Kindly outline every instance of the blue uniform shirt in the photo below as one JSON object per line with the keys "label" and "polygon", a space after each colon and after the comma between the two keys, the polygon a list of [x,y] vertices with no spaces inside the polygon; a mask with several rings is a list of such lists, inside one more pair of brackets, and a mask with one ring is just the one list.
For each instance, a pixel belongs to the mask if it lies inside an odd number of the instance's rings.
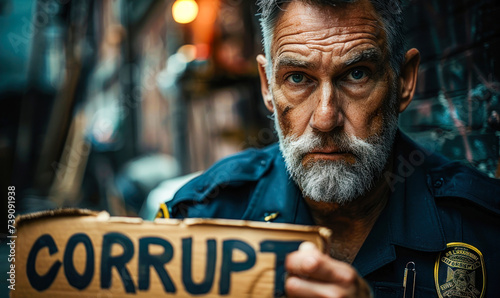
{"label": "blue uniform shirt", "polygon": [[[403,280],[405,268],[416,269],[415,297],[482,297],[500,297],[500,181],[486,176],[457,162],[450,162],[443,157],[429,152],[414,143],[399,132],[396,138],[393,170],[384,175],[392,190],[387,204],[352,264],[370,284],[376,297],[403,297]],[[289,176],[277,144],[261,150],[251,149],[227,158],[217,163],[200,176],[189,182],[167,203],[171,216],[179,218],[192,217],[238,219],[261,221],[270,214],[279,213],[274,222],[315,225],[299,189]],[[407,289],[406,297],[411,297],[411,289]]]}

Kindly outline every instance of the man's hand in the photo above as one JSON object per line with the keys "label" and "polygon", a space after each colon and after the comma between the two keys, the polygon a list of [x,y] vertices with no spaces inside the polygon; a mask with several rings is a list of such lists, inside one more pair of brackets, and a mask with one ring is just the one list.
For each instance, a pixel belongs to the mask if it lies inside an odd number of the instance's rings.
{"label": "man's hand", "polygon": [[299,250],[288,255],[285,262],[285,267],[289,274],[285,284],[285,290],[288,297],[371,297],[371,291],[369,286],[366,282],[351,265],[334,259],[320,252],[315,245],[309,242],[305,242],[300,245]]}

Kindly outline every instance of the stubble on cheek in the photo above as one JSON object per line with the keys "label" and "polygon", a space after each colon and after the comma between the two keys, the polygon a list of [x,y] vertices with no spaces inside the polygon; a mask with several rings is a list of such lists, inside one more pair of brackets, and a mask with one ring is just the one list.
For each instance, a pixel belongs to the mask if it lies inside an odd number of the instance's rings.
{"label": "stubble on cheek", "polygon": [[292,130],[292,124],[290,114],[293,108],[291,106],[287,105],[283,105],[275,104],[276,112],[278,116],[278,121],[284,137],[289,136]]}
{"label": "stubble on cheek", "polygon": [[378,135],[381,133],[383,125],[384,120],[384,114],[383,107],[381,107],[376,110],[367,116],[367,120],[368,124],[367,127],[371,128],[368,132],[369,136]]}
{"label": "stubble on cheek", "polygon": [[364,113],[365,114],[367,124],[366,125],[369,129],[367,130],[368,136],[380,135],[384,129],[384,127],[387,123],[388,119],[387,118],[391,111],[389,110],[395,108],[391,106],[391,101],[392,89],[389,85],[389,88],[382,90],[377,90],[374,92],[378,94],[371,94],[375,97],[382,98],[382,101],[378,107],[374,110],[370,111],[370,105],[366,105]]}

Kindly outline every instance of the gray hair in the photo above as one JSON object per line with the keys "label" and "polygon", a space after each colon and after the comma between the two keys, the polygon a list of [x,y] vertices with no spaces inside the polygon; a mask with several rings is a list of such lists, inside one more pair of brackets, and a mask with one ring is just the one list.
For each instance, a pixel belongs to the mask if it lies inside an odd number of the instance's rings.
{"label": "gray hair", "polygon": [[[406,46],[403,31],[403,17],[402,0],[370,0],[375,10],[382,19],[383,27],[387,37],[387,44],[389,52],[390,66],[393,72],[395,78],[399,76],[400,72],[400,68],[404,60]],[[343,3],[352,3],[358,0],[258,0],[257,3],[260,13],[260,21],[263,37],[263,45],[266,58],[271,62],[271,42],[273,38],[273,33],[278,17],[282,5],[294,1],[301,1],[317,5],[330,5],[334,6]],[[272,74],[272,63],[268,63],[265,70],[269,81]]]}

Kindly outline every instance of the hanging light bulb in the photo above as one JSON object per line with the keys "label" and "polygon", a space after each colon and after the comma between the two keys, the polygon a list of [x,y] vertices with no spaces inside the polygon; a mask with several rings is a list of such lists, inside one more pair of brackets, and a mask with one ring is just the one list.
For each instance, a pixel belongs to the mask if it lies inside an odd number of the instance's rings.
{"label": "hanging light bulb", "polygon": [[193,0],[176,0],[173,5],[172,8],[172,12],[174,20],[178,23],[184,24],[192,22],[197,16],[198,14],[198,4]]}

